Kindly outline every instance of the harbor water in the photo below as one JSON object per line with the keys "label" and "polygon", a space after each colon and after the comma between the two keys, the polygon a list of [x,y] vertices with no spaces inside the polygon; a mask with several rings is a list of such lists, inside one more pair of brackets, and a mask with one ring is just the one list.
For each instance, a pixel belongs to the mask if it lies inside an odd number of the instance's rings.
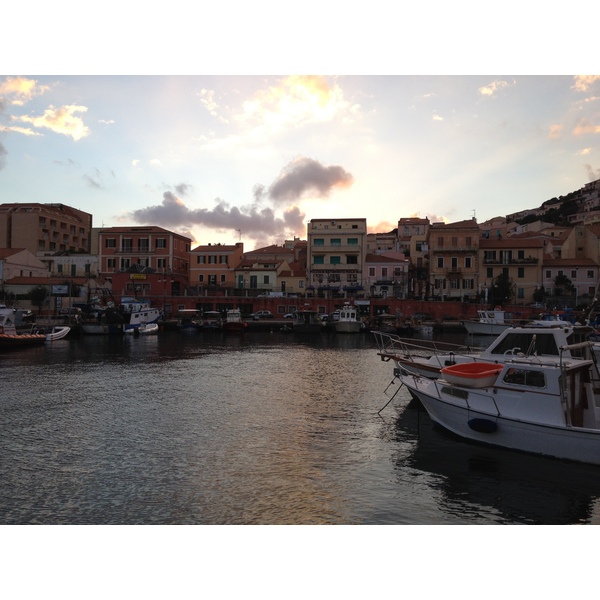
{"label": "harbor water", "polygon": [[600,519],[600,480],[598,468],[465,443],[433,427],[426,413],[393,380],[392,363],[380,361],[372,334],[322,334],[303,336],[276,330],[237,335],[167,332],[152,336],[87,336],[0,355],[1,398],[0,403],[0,523],[5,524],[170,524],[174,525],[321,524],[592,524]]}

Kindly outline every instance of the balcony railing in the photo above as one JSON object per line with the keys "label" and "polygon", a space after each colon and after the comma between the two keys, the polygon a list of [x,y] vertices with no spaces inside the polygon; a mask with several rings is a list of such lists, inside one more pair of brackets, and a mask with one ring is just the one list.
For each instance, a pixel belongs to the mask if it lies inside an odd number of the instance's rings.
{"label": "balcony railing", "polygon": [[539,263],[539,259],[530,257],[531,258],[517,259],[499,259],[483,258],[483,265],[535,265]]}

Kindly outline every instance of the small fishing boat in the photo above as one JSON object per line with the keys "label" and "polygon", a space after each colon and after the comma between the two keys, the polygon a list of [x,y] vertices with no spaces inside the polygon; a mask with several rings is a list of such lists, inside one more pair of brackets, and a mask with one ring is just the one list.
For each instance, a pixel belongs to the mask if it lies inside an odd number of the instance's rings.
{"label": "small fishing boat", "polygon": [[333,328],[338,333],[359,333],[364,327],[358,315],[357,309],[346,302],[343,307],[339,310],[339,314],[338,318],[333,320]]}
{"label": "small fishing boat", "polygon": [[504,312],[499,306],[492,310],[477,310],[478,318],[475,320],[466,320],[461,322],[469,334],[476,335],[497,335],[515,324],[506,320]]}
{"label": "small fishing boat", "polygon": [[220,311],[204,311],[202,322],[202,327],[203,331],[209,330],[207,331],[222,330],[223,322]]}
{"label": "small fishing boat", "polygon": [[293,331],[299,333],[321,333],[324,329],[324,323],[321,319],[318,312],[309,307],[305,307],[294,312],[293,327]]}
{"label": "small fishing boat", "polygon": [[247,327],[247,323],[244,322],[242,318],[241,311],[238,309],[229,309],[226,313],[226,318],[223,324],[223,328],[226,333],[243,333]]}
{"label": "small fishing boat", "polygon": [[1,303],[0,308],[0,349],[24,347],[43,344],[46,340],[46,334],[30,332],[26,333],[17,331],[15,323],[14,310]]}
{"label": "small fishing boat", "polygon": [[[495,363],[502,363],[516,356],[526,357],[532,360],[558,361],[560,357],[560,347],[571,346],[587,341],[594,330],[588,326],[568,324],[564,326],[540,326],[532,325],[508,328],[495,338],[487,348],[482,348],[446,343],[433,340],[422,340],[416,341],[392,334],[378,331],[373,331],[378,347],[378,353],[383,361],[393,361],[397,370],[407,372],[434,379],[440,377],[443,368],[456,364],[472,363],[476,361],[483,361]],[[597,348],[600,355],[600,347],[597,343],[593,348]]]}
{"label": "small fishing boat", "polygon": [[[438,380],[403,372],[397,373],[398,379],[425,408],[434,423],[464,439],[494,446],[562,459],[600,465],[600,378],[596,361],[591,350],[592,342],[584,342],[579,344],[560,347],[558,360],[535,359],[513,355],[502,364],[494,365],[487,363],[468,374],[464,365],[444,368]],[[573,356],[582,353],[582,359]]]}

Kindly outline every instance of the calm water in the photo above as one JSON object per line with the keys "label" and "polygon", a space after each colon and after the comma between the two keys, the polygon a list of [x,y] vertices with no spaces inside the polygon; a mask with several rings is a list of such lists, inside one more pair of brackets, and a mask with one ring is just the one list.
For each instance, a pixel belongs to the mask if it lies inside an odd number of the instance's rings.
{"label": "calm water", "polygon": [[397,388],[396,384],[383,394],[392,377],[392,365],[380,361],[371,335],[322,334],[315,338],[289,334],[248,332],[245,337],[171,333],[139,338],[86,337],[0,355],[0,524],[389,524],[596,523],[600,514],[600,473],[599,469],[470,445],[440,432],[402,389],[379,416],[378,412]]}

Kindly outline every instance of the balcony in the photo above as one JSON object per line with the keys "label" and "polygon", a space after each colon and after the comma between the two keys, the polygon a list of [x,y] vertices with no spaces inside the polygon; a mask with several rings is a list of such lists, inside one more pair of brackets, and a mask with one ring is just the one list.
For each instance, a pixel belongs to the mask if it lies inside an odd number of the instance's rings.
{"label": "balcony", "polygon": [[536,265],[539,263],[539,259],[530,257],[529,258],[519,259],[483,259],[483,265]]}

